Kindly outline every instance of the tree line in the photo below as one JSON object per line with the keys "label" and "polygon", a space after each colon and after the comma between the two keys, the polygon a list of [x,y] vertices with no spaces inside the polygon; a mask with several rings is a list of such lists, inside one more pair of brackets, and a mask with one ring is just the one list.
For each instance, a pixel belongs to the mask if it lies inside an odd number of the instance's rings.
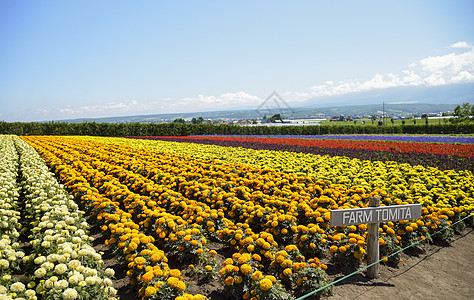
{"label": "tree line", "polygon": [[200,135],[316,135],[339,134],[469,134],[474,133],[474,124],[470,122],[451,124],[428,125],[424,124],[414,125],[376,126],[372,125],[358,126],[331,125],[289,126],[245,126],[201,124],[165,123],[108,123],[86,122],[82,123],[52,122],[43,123],[35,122],[8,122],[0,121],[0,134],[31,135],[79,135],[102,136],[177,136]]}

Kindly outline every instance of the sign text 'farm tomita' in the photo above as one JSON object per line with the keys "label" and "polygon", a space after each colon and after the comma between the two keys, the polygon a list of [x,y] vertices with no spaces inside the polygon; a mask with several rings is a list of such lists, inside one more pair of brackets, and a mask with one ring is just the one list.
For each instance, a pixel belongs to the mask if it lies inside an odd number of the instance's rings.
{"label": "sign text 'farm tomita'", "polygon": [[411,204],[407,205],[400,205],[384,206],[372,207],[349,209],[331,210],[331,215],[330,219],[331,226],[344,226],[362,224],[385,222],[402,220],[419,219],[421,216],[421,204]]}

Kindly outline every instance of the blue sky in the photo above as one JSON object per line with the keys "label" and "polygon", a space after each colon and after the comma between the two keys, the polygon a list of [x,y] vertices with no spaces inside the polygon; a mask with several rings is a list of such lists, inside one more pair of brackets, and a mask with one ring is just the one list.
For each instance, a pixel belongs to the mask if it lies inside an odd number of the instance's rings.
{"label": "blue sky", "polygon": [[474,1],[138,1],[35,1],[1,0],[0,5],[0,121],[29,121],[160,113],[201,111],[256,107],[275,90],[290,104],[324,96],[339,95],[398,86],[430,86],[474,82],[474,20],[472,16]]}

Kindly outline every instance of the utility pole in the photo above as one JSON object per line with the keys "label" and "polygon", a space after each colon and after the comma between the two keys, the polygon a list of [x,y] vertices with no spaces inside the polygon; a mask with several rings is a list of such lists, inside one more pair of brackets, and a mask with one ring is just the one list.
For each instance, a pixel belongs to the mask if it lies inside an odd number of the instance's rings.
{"label": "utility pole", "polygon": [[384,101],[383,99],[383,103],[382,116],[383,126],[387,125],[385,123],[385,112],[384,105]]}

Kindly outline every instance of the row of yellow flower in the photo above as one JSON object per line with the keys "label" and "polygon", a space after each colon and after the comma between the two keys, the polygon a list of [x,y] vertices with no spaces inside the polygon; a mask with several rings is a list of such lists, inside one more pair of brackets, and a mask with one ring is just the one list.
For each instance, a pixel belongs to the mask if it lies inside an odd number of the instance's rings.
{"label": "row of yellow flower", "polygon": [[[140,294],[143,298],[156,299],[170,299],[191,295],[183,293],[186,287],[180,271],[176,269],[170,269],[167,263],[168,260],[163,251],[158,249],[154,244],[154,237],[139,232],[141,226],[132,220],[132,214],[122,209],[119,201],[121,196],[140,197],[119,184],[111,178],[101,177],[95,169],[88,168],[86,164],[74,158],[74,153],[70,153],[67,158],[63,157],[64,161],[72,162],[78,170],[72,168],[52,153],[37,144],[33,144],[59,176],[64,183],[83,204],[89,206],[97,219],[103,223],[102,229],[110,231],[111,236],[106,243],[115,245],[118,252],[127,264],[128,268],[127,275],[132,278],[132,283],[138,284]],[[95,187],[90,185],[87,179],[88,177],[96,180],[101,189],[108,190],[108,198]],[[201,295],[195,295],[192,299],[206,299]]]}

